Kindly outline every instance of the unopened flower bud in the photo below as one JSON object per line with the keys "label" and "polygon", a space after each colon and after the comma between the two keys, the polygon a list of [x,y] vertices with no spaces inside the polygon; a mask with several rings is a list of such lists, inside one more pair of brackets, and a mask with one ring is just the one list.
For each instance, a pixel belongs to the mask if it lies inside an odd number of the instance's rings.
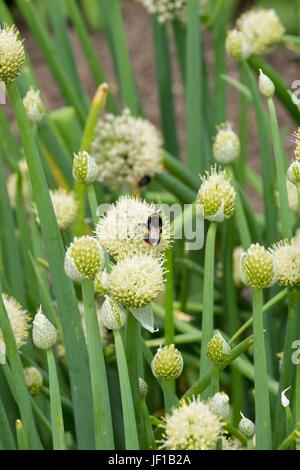
{"label": "unopened flower bud", "polygon": [[109,297],[106,297],[101,309],[101,321],[104,327],[111,330],[116,330],[122,328],[126,321],[127,317],[125,311],[122,307]]}
{"label": "unopened flower bud", "polygon": [[230,346],[219,332],[217,332],[208,343],[207,345],[207,349],[206,353],[208,357],[214,364],[218,364],[224,362],[230,356],[231,350]]}
{"label": "unopened flower bud", "polygon": [[241,256],[241,278],[244,283],[254,288],[261,289],[271,287],[277,279],[277,271],[274,256],[262,246],[258,244],[252,244],[245,253]]}
{"label": "unopened flower bud", "polygon": [[227,394],[223,392],[217,392],[209,401],[209,408],[212,413],[225,420],[228,419],[230,411],[229,398]]}
{"label": "unopened flower bud", "polygon": [[29,120],[32,125],[35,125],[39,123],[43,117],[45,113],[45,109],[42,100],[40,96],[40,90],[35,90],[31,87],[23,99],[23,103]]}
{"label": "unopened flower bud", "polygon": [[296,160],[291,163],[287,171],[287,177],[290,182],[297,186],[300,186],[300,161],[298,161]]}
{"label": "unopened flower bud", "polygon": [[235,29],[228,32],[225,45],[226,51],[229,56],[234,59],[240,61],[247,60],[251,54],[251,50],[249,45],[247,42],[245,37],[243,33]]}
{"label": "unopened flower bud", "polygon": [[213,145],[213,155],[216,161],[221,164],[225,165],[231,163],[239,157],[240,151],[240,142],[238,137],[236,133],[232,129],[230,123],[224,123],[219,126]]}
{"label": "unopened flower bud", "polygon": [[144,399],[146,397],[148,390],[148,386],[146,382],[143,378],[139,377],[139,392],[141,399]]}
{"label": "unopened flower bud", "polygon": [[93,158],[85,151],[81,151],[77,154],[74,154],[73,165],[73,175],[74,181],[80,183],[84,184],[88,184],[92,183],[97,179],[98,173],[98,167]]}
{"label": "unopened flower bud", "polygon": [[5,26],[0,28],[0,81],[7,82],[13,81],[15,79],[20,75],[25,59],[25,53],[22,41],[18,39],[18,32],[15,26]]}
{"label": "unopened flower bud", "polygon": [[43,377],[40,371],[35,367],[26,367],[24,370],[25,382],[27,386],[29,393],[34,396],[35,395],[39,394],[42,389],[43,385]]}
{"label": "unopened flower bud", "polygon": [[274,84],[270,78],[262,72],[261,68],[260,70],[259,81],[259,90],[262,95],[268,98],[270,98],[274,95],[275,91],[275,87]]}
{"label": "unopened flower bud", "polygon": [[201,177],[202,182],[197,197],[197,209],[203,217],[211,221],[220,222],[231,217],[234,212],[236,193],[230,182],[230,180],[225,171],[218,170],[216,166],[212,166],[210,173],[206,172],[204,176]]}
{"label": "unopened flower bud", "polygon": [[242,418],[239,423],[239,430],[243,436],[244,435],[247,439],[252,439],[255,433],[255,425],[252,421],[247,418],[241,413]]}
{"label": "unopened flower bud", "polygon": [[177,350],[173,344],[159,348],[152,361],[151,366],[152,371],[155,377],[166,380],[175,380],[181,375],[183,367],[183,359],[181,353]]}
{"label": "unopened flower bud", "polygon": [[54,326],[46,317],[42,312],[40,307],[39,311],[36,315],[33,322],[32,336],[34,345],[40,349],[46,350],[52,348],[56,344],[57,338],[57,334],[56,330]]}
{"label": "unopened flower bud", "polygon": [[90,236],[83,236],[79,238],[75,237],[73,241],[67,250],[65,257],[65,261],[64,265],[66,274],[75,282],[81,282],[87,279],[94,279],[99,270],[103,269],[103,251],[97,240]]}

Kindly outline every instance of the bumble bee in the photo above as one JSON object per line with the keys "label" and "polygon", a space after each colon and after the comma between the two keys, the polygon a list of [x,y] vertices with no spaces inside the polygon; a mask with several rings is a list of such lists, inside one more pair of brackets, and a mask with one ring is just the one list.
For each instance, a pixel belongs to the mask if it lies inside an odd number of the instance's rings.
{"label": "bumble bee", "polygon": [[145,186],[149,184],[151,181],[151,177],[147,175],[146,175],[139,179],[139,180],[137,184],[140,188]]}
{"label": "bumble bee", "polygon": [[149,245],[152,247],[155,247],[159,245],[162,237],[162,224],[163,224],[161,216],[157,213],[154,213],[149,216],[146,224],[144,224],[145,230],[144,237],[144,241]]}

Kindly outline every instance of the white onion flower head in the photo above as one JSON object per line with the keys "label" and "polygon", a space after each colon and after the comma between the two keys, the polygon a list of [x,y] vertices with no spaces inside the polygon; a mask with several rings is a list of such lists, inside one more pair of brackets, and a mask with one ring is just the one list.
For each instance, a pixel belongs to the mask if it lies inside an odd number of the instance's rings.
{"label": "white onion flower head", "polygon": [[231,217],[234,213],[236,193],[235,190],[231,184],[230,179],[225,170],[218,169],[216,166],[212,166],[210,172],[205,172],[204,176],[201,177],[202,182],[197,197],[197,208],[199,212],[205,219],[216,222],[223,222],[223,220]]}
{"label": "white onion flower head", "polygon": [[73,163],[73,177],[75,182],[85,184],[91,184],[97,179],[98,175],[98,168],[96,164],[94,159],[85,151],[81,151],[77,154],[74,154]]}
{"label": "white onion flower head", "polygon": [[101,321],[104,327],[110,330],[116,330],[122,328],[126,322],[127,316],[125,311],[120,305],[110,298],[107,295],[101,309]]}
{"label": "white onion flower head", "polygon": [[244,34],[236,29],[234,29],[228,32],[225,44],[226,52],[230,57],[236,60],[240,61],[247,60],[251,54],[251,49],[245,38]]}
{"label": "white onion flower head", "polygon": [[269,50],[274,45],[281,41],[285,30],[275,10],[273,9],[265,9],[259,8],[257,9],[252,9],[242,14],[237,22],[237,27],[244,35],[251,49],[252,53],[257,54],[263,54]]}
{"label": "white onion flower head", "polygon": [[[293,183],[287,178],[286,181],[287,189],[288,201],[289,209],[294,213],[298,213],[299,202],[298,201],[298,190],[295,184]],[[278,207],[279,207],[280,203],[279,198],[279,194],[277,190],[275,193],[275,200]]]}
{"label": "white onion flower head", "polygon": [[223,420],[227,420],[229,416],[230,412],[230,409],[229,398],[227,394],[223,392],[218,392],[208,401],[210,411],[216,415],[221,419]]}
{"label": "white onion flower head", "polygon": [[241,279],[240,270],[240,261],[241,257],[244,252],[244,250],[242,246],[238,246],[234,248],[233,253],[233,277],[234,283],[236,287],[241,288],[243,284]]}
{"label": "white onion flower head", "polygon": [[283,286],[296,286],[300,285],[300,247],[297,243],[291,242],[291,244],[288,240],[284,240],[277,243],[272,246],[271,251],[274,257],[277,268],[278,280],[279,284]]}
{"label": "white onion flower head", "polygon": [[231,348],[227,341],[226,341],[220,333],[221,332],[216,332],[214,335],[207,344],[207,348],[206,353],[207,357],[215,364],[219,364],[224,362],[229,357],[231,352]]}
{"label": "white onion flower head", "polygon": [[208,404],[202,402],[198,396],[189,401],[181,401],[178,407],[173,410],[171,415],[165,417],[164,432],[161,448],[168,450],[211,450],[215,449],[217,440],[221,433],[222,425],[220,418],[210,411]]}
{"label": "white onion flower head", "polygon": [[69,192],[61,188],[56,190],[50,191],[50,195],[54,210],[60,230],[64,230],[71,226],[75,219],[77,213],[78,207],[75,196],[74,192]]}
{"label": "white onion flower head", "polygon": [[[157,15],[159,23],[164,23],[176,20],[178,20],[183,23],[185,23],[187,19],[187,0],[136,0],[140,3],[146,8],[149,13]],[[202,12],[208,0],[199,0],[199,15]]]}
{"label": "white onion flower head", "polygon": [[104,268],[104,253],[102,248],[96,239],[90,236],[83,236],[81,237],[75,237],[73,241],[66,251],[64,265],[67,276],[75,282],[81,282],[88,279],[93,280],[98,272]]}
{"label": "white onion flower head", "polygon": [[296,186],[299,187],[300,185],[300,161],[296,160],[289,165],[287,172],[287,176],[288,180]]}
{"label": "white onion flower head", "polygon": [[[29,323],[30,319],[29,313],[17,302],[17,300],[11,297],[6,294],[2,294],[2,298],[8,317],[14,336],[16,343],[18,349],[27,343],[29,333],[30,325]],[[0,328],[0,344],[4,344],[4,340],[2,332]],[[4,352],[5,350],[4,346],[3,348]]]}
{"label": "white onion flower head", "polygon": [[275,91],[275,87],[273,82],[267,75],[263,73],[261,69],[260,68],[259,80],[258,85],[260,93],[267,98],[271,98],[274,95]]}
{"label": "white onion flower head", "polygon": [[[100,218],[96,228],[96,235],[100,243],[108,253],[118,258],[120,256],[138,254],[150,254],[154,256],[160,256],[172,242],[172,236],[169,222],[165,216],[159,212],[159,208],[155,204],[150,204],[137,198],[128,196],[122,196],[116,204],[111,206],[104,216]],[[147,243],[145,236],[147,234],[148,220],[154,214],[159,214],[162,223],[160,240],[155,245]]]}
{"label": "white onion flower head", "polygon": [[0,81],[7,82],[13,81],[15,79],[21,74],[23,65],[25,61],[25,53],[23,43],[22,41],[18,39],[19,33],[15,26],[0,26]]}
{"label": "white onion flower head", "polygon": [[132,116],[129,110],[125,109],[121,115],[117,116],[110,114],[106,114],[99,122],[96,128],[94,140],[92,146],[91,155],[94,159],[98,167],[98,177],[99,181],[112,188],[120,186],[129,190],[137,186],[143,177],[147,176],[151,177],[160,172],[162,168],[161,164],[162,142],[161,135],[154,125],[145,119]]}
{"label": "white onion flower head", "polygon": [[45,110],[43,102],[40,95],[40,90],[34,90],[32,86],[26,94],[23,99],[23,103],[29,120],[32,125],[37,125],[41,121],[45,114]]}
{"label": "white onion flower head", "polygon": [[267,250],[262,246],[257,243],[251,245],[248,249],[241,257],[241,278],[244,284],[251,286],[251,287],[260,289],[267,288],[274,284],[278,278],[278,274],[274,256],[269,250]]}
{"label": "white onion flower head", "polygon": [[40,349],[46,350],[52,348],[56,344],[57,340],[57,332],[54,326],[47,318],[42,312],[41,307],[33,320],[33,325],[32,334],[33,342],[36,347]]}
{"label": "white onion flower head", "polygon": [[255,433],[255,425],[252,421],[247,418],[241,413],[242,418],[239,423],[239,431],[248,439],[252,439]]}
{"label": "white onion flower head", "polygon": [[40,393],[42,389],[43,385],[43,377],[40,371],[35,367],[26,367],[25,369],[24,367],[24,372],[25,382],[27,387],[30,394],[34,396]]}
{"label": "white onion flower head", "polygon": [[164,274],[162,261],[151,256],[147,255],[135,255],[131,257],[126,257],[115,264],[110,272],[105,286],[110,297],[122,305],[138,309],[144,307],[156,298],[164,289]]}
{"label": "white onion flower head", "polygon": [[175,348],[174,344],[171,344],[158,349],[151,363],[151,369],[154,376],[160,379],[167,380],[175,380],[181,375],[183,368],[183,358],[181,352]]}
{"label": "white onion flower head", "polygon": [[238,135],[234,132],[229,122],[227,122],[222,124],[218,127],[218,131],[215,137],[213,144],[213,155],[216,162],[222,164],[226,165],[231,163],[239,157],[240,151],[240,143]]}
{"label": "white onion flower head", "polygon": [[139,390],[140,398],[144,400],[148,392],[148,386],[146,381],[141,377],[139,377]]}

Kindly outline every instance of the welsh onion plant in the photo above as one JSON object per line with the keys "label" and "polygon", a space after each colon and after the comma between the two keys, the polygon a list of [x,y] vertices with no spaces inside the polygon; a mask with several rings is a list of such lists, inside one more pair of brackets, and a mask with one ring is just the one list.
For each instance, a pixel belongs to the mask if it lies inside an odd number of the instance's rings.
{"label": "welsh onion plant", "polygon": [[[299,311],[300,261],[299,219],[300,171],[300,130],[289,129],[295,140],[294,158],[289,164],[277,104],[279,100],[296,127],[300,123],[300,107],[277,71],[270,66],[266,54],[270,49],[280,55],[278,47],[292,44],[295,57],[300,39],[287,33],[275,9],[251,9],[235,20],[238,0],[139,0],[47,1],[16,0],[13,12],[0,0],[0,80],[3,84],[8,104],[0,106],[0,449],[13,450],[122,450],[255,450],[299,449],[300,417]],[[154,47],[153,93],[158,93],[160,125],[148,121],[128,47],[123,12],[129,4],[148,20]],[[63,105],[51,111],[45,98],[46,86],[39,77],[15,22],[25,22],[61,95]],[[117,87],[111,84],[88,27],[102,30],[113,65]],[[253,171],[249,150],[253,145],[248,114],[253,106],[256,121],[259,170]],[[72,38],[79,43],[93,87],[88,89],[81,80]],[[184,125],[180,124],[174,90],[174,63],[178,70],[185,116]],[[240,114],[230,123],[229,87],[235,87]],[[236,62],[239,79],[230,73]],[[256,198],[248,197],[250,187]]]}

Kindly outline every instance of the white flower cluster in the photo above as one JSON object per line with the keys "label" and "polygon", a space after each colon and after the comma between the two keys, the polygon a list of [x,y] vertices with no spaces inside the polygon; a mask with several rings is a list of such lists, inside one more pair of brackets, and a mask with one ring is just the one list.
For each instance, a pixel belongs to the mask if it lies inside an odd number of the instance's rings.
{"label": "white flower cluster", "polygon": [[[156,14],[158,18],[159,22],[163,23],[175,20],[178,20],[182,22],[186,22],[187,16],[187,0],[136,0],[140,3],[147,9],[150,14]],[[207,0],[199,0],[200,8],[200,12],[202,12]]]}
{"label": "white flower cluster", "polygon": [[94,158],[99,170],[98,180],[106,185],[112,187],[121,186],[127,189],[136,187],[145,176],[151,177],[161,171],[161,163],[162,141],[160,134],[156,128],[148,121],[144,119],[132,116],[129,110],[125,109],[121,115],[117,116],[110,114],[106,114],[103,119],[100,119],[95,131],[95,137],[92,146],[91,156]]}
{"label": "white flower cluster", "polygon": [[[10,323],[16,342],[17,348],[20,348],[27,343],[28,338],[29,324],[30,317],[28,313],[14,298],[9,296],[5,294],[2,294],[2,298]],[[0,329],[0,345],[4,343],[3,334]]]}
{"label": "white flower cluster", "polygon": [[43,102],[40,96],[40,90],[35,90],[31,87],[26,94],[23,99],[23,103],[29,120],[32,125],[35,125],[39,123],[45,114],[45,110]]}

